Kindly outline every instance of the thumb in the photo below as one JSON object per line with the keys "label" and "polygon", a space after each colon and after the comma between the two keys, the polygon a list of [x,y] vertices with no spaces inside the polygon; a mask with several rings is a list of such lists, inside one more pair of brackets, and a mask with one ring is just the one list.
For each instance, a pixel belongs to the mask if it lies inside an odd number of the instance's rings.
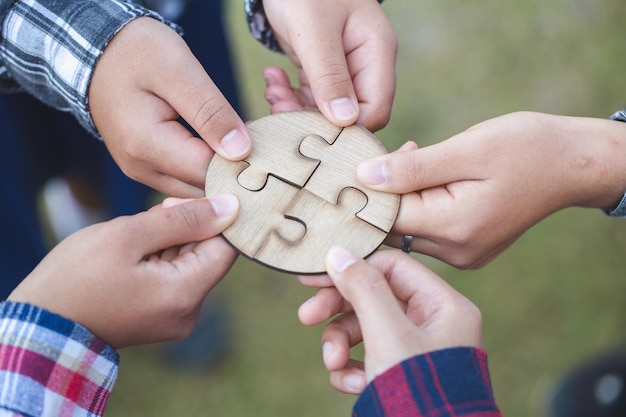
{"label": "thumb", "polygon": [[251,140],[244,123],[192,53],[184,42],[181,42],[179,59],[166,67],[167,72],[160,75],[160,81],[155,88],[156,94],[168,102],[185,121],[219,154],[229,160],[240,160],[247,156],[251,149]]}
{"label": "thumb", "polygon": [[418,149],[414,146],[404,146],[396,151],[380,157],[361,162],[357,168],[357,178],[363,184],[373,189],[383,191],[403,194],[464,180],[484,178],[484,165],[477,162],[473,155],[472,151],[457,140],[450,139],[436,144]]}
{"label": "thumb", "polygon": [[219,234],[234,221],[239,211],[239,202],[234,195],[227,194],[213,197],[190,200],[180,200],[164,204],[163,208],[141,213],[129,218],[132,223],[126,226],[129,234],[135,235],[136,248],[142,252],[141,257],[172,247],[211,238]]}
{"label": "thumb", "polygon": [[[307,53],[297,52],[317,106],[323,115],[332,123],[338,126],[348,126],[357,121],[359,114],[358,102],[346,60],[340,32],[336,35],[336,39],[327,39],[330,35],[325,32],[313,34],[307,38],[311,42],[303,42],[298,49]],[[320,38],[325,42],[319,42]]]}

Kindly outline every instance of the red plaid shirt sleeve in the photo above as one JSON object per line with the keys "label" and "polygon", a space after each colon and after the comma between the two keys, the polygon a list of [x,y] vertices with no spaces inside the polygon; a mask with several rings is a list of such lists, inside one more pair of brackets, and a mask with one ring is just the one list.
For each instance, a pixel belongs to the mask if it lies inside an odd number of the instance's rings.
{"label": "red plaid shirt sleeve", "polygon": [[478,348],[458,347],[428,353],[411,358],[395,366],[373,380],[358,399],[353,409],[353,417],[420,417],[424,416],[502,417],[494,398],[487,363],[487,354]]}
{"label": "red plaid shirt sleeve", "polygon": [[0,306],[0,415],[51,416],[102,416],[117,376],[119,357],[116,351],[79,324],[34,306],[20,303],[2,302]]}

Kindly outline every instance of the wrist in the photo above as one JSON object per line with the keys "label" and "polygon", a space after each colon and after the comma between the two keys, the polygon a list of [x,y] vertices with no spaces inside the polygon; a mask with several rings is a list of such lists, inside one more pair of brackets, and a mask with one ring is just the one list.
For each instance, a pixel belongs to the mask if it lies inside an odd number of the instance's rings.
{"label": "wrist", "polygon": [[570,206],[579,206],[592,208],[609,209],[615,208],[623,198],[626,187],[626,134],[626,123],[594,118],[569,118],[568,127],[565,132],[565,138],[568,142],[568,149],[565,161],[567,169],[568,182],[572,191]]}

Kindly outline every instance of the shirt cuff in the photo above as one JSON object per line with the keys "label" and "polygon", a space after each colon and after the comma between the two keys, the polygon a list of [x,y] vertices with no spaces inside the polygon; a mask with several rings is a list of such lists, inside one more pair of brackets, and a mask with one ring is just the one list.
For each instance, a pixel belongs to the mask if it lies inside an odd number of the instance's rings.
{"label": "shirt cuff", "polygon": [[487,355],[483,350],[469,347],[457,347],[427,353],[410,358],[388,370],[374,379],[366,388],[357,401],[353,409],[353,417],[414,417],[444,415],[479,415],[483,417],[502,417],[494,400],[487,363]]}
{"label": "shirt cuff", "polygon": [[[625,193],[619,204],[613,208],[604,209],[603,211],[608,215],[612,217],[626,217],[626,193]],[[626,109],[622,109],[614,113],[609,119],[619,121],[626,122]]]}
{"label": "shirt cuff", "polygon": [[158,20],[180,32],[180,28],[158,14],[131,1],[117,0],[107,0],[88,2],[78,2],[71,0],[16,0],[7,11],[1,24],[2,32],[0,38],[0,87],[7,91],[20,89],[29,93],[41,101],[59,110],[71,112],[87,130],[98,135],[89,110],[88,91],[95,66],[104,49],[112,38],[127,24],[138,17],[147,16]]}
{"label": "shirt cuff", "polygon": [[0,375],[0,409],[11,410],[23,415],[57,416],[61,415],[84,416],[102,416],[117,376],[120,358],[116,351],[84,327],[65,318],[35,306],[16,302],[1,302],[0,307]]}

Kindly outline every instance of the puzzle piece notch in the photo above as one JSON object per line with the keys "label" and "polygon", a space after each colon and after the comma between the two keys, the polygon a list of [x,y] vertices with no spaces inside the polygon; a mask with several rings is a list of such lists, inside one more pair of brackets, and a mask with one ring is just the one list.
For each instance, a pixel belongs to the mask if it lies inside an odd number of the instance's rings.
{"label": "puzzle piece notch", "polygon": [[295,243],[287,241],[281,237],[283,233],[282,228],[269,235],[266,242],[257,254],[256,259],[260,262],[280,270],[302,274],[315,274],[325,272],[325,255],[332,246],[342,246],[352,251],[358,256],[365,257],[375,250],[386,237],[386,233],[354,215],[367,206],[367,197],[362,191],[352,188],[345,188],[339,195],[337,204],[333,204],[304,189],[299,192],[285,212],[286,217],[298,219],[307,226],[304,237]]}
{"label": "puzzle piece notch", "polygon": [[[281,238],[292,244],[297,242],[304,237],[306,230],[305,226],[300,222],[285,218],[283,214],[300,190],[273,176],[268,177],[262,192],[249,190],[240,186],[237,180],[239,173],[248,167],[247,163],[243,161],[234,162],[215,155],[210,163],[205,184],[206,196],[230,193],[236,195],[241,205],[239,215],[232,225],[223,232],[223,236],[238,250],[249,257],[254,257],[269,235],[276,229],[281,229]],[[222,175],[210,175],[218,172]]]}
{"label": "puzzle piece notch", "polygon": [[302,187],[310,177],[318,165],[319,161],[301,155],[298,149],[303,138],[313,133],[323,138],[328,143],[332,143],[341,132],[342,128],[333,125],[325,119],[321,113],[310,111],[302,112],[286,112],[259,119],[247,125],[253,144],[251,153],[245,160],[250,166],[241,172],[237,181],[245,188],[252,191],[257,191],[263,188],[270,174],[291,184]]}
{"label": "puzzle piece notch", "polygon": [[361,219],[386,232],[390,231],[397,215],[400,199],[400,195],[371,190],[359,183],[356,177],[356,168],[361,161],[385,154],[386,150],[374,135],[359,125],[353,125],[343,129],[335,141],[331,144],[327,141],[315,135],[307,135],[300,144],[299,151],[303,156],[319,160],[319,165],[304,186],[309,191],[331,203],[336,203],[343,189],[349,187],[359,190],[367,196],[368,204],[356,215]]}

